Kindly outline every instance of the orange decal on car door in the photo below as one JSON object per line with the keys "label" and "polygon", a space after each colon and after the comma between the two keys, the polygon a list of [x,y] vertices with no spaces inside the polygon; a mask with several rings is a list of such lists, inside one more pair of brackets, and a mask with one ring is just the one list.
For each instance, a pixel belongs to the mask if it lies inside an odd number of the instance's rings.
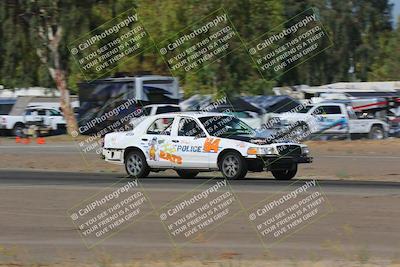
{"label": "orange decal on car door", "polygon": [[214,153],[218,152],[219,145],[220,141],[220,139],[216,138],[206,138],[205,143],[204,141],[204,146],[203,148],[205,152],[211,152],[213,149]]}

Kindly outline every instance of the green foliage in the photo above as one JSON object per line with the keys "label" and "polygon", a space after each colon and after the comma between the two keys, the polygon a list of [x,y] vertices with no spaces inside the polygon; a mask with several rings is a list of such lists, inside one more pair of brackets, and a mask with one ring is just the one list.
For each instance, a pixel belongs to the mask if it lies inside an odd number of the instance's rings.
{"label": "green foliage", "polygon": [[387,34],[382,36],[379,40],[379,49],[372,66],[369,75],[369,79],[378,81],[399,80],[400,66],[400,25],[398,25],[396,31]]}
{"label": "green foliage", "polygon": [[[35,49],[42,45],[35,32],[39,21],[37,13],[40,8],[53,8],[50,12],[55,12],[57,21],[64,29],[60,50],[63,68],[67,71],[68,85],[72,91],[77,92],[77,83],[84,80],[83,75],[68,49],[68,44],[132,7],[137,9],[141,21],[152,38],[145,46],[149,48],[140,55],[126,61],[115,69],[115,72],[127,72],[150,71],[156,74],[171,75],[170,69],[158,53],[156,45],[221,7],[225,9],[235,28],[241,37],[240,41],[232,44],[235,51],[195,73],[179,73],[182,88],[187,96],[197,93],[207,93],[216,94],[220,91],[241,94],[269,94],[273,86],[280,85],[308,84],[316,85],[340,81],[398,79],[400,56],[400,33],[391,29],[390,5],[388,0],[373,1],[365,0],[354,1],[338,0],[333,1],[319,0],[192,0],[188,1],[178,0],[90,0],[86,1],[76,0],[59,1],[49,0],[32,1],[16,0],[0,0],[0,83],[8,87],[37,86],[55,87],[49,76],[47,68],[40,63]],[[318,7],[323,24],[334,42],[332,47],[286,73],[277,80],[271,75],[262,79],[250,58],[244,45],[276,27],[309,7]],[[350,67],[354,67],[354,73],[349,73]]]}
{"label": "green foliage", "polygon": [[[309,7],[315,7],[319,9],[322,22],[333,40],[333,46],[300,66],[283,77],[282,84],[304,84],[317,85],[341,81],[368,81],[368,73],[379,51],[379,37],[387,33],[392,31],[390,14],[391,10],[391,5],[388,0],[377,1],[361,0],[357,1],[337,0],[333,1],[317,0],[284,0],[286,8],[286,16],[290,17]],[[348,71],[354,66],[354,74]]]}

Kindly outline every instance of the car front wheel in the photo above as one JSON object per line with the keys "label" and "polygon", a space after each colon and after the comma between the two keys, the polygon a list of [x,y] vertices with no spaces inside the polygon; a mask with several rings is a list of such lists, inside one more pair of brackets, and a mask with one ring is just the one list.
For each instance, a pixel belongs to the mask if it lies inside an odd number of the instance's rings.
{"label": "car front wheel", "polygon": [[248,171],[246,162],[244,158],[238,153],[233,151],[227,153],[223,156],[219,165],[220,165],[220,169],[222,173],[225,178],[233,180],[237,179],[241,179],[245,177]]}
{"label": "car front wheel", "polygon": [[296,175],[297,171],[297,164],[294,164],[287,169],[281,170],[271,170],[272,173],[275,178],[275,179],[280,180],[289,180],[293,178]]}
{"label": "car front wheel", "polygon": [[145,156],[139,151],[133,151],[129,152],[125,159],[125,167],[127,174],[131,177],[139,178],[143,178],[147,176],[150,172],[150,169],[147,163]]}

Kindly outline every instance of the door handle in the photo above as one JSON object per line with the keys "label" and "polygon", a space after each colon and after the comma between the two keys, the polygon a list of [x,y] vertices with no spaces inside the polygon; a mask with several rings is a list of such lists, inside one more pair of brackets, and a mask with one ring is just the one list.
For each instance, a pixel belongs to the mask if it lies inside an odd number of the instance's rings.
{"label": "door handle", "polygon": [[140,139],[143,141],[148,141],[148,139],[144,138]]}
{"label": "door handle", "polygon": [[180,141],[178,140],[172,140],[172,142],[177,143]]}

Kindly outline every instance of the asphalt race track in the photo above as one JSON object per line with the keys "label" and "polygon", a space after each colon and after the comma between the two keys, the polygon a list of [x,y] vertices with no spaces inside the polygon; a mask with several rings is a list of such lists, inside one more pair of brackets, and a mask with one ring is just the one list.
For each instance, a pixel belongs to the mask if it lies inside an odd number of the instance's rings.
{"label": "asphalt race track", "polygon": [[[161,172],[148,178],[139,180],[156,210],[91,249],[86,247],[72,221],[67,214],[67,210],[86,198],[99,192],[119,181],[125,182],[130,180],[118,174],[105,174],[23,171],[0,171],[0,245],[7,247],[14,247],[17,252],[33,260],[52,261],[74,259],[91,259],[106,255],[116,260],[141,259],[150,258],[154,255],[169,258],[173,255],[185,258],[223,257],[227,255],[237,258],[290,258],[303,259],[334,258],[353,258],[362,257],[388,259],[399,258],[400,244],[400,183],[388,182],[320,181],[318,183],[329,202],[331,208],[330,212],[281,241],[275,243],[267,241],[262,245],[258,236],[248,222],[248,216],[242,212],[209,232],[202,239],[184,244],[173,244],[161,223],[156,209],[207,181],[211,177],[200,177],[196,179],[181,179],[165,175]],[[247,179],[229,182],[233,191],[245,206],[251,206],[263,199],[287,188],[295,188],[294,181],[278,181],[270,179]],[[215,180],[222,181],[220,176]]]}

